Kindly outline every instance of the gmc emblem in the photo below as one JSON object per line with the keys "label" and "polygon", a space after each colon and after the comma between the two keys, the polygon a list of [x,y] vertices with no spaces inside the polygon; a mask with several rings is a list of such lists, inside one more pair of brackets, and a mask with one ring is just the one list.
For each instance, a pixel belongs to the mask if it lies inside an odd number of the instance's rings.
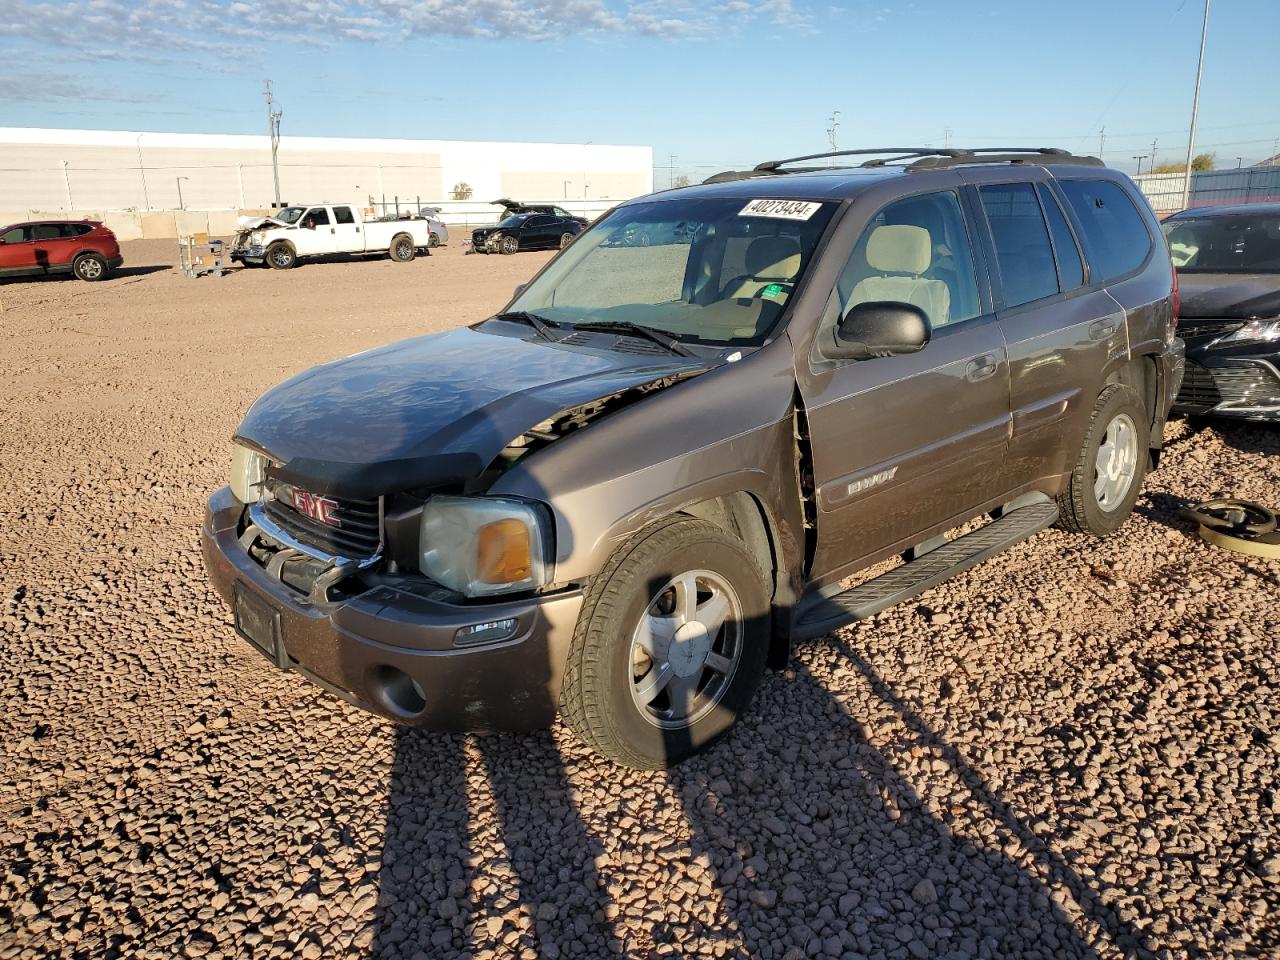
{"label": "gmc emblem", "polygon": [[307,491],[296,488],[291,488],[291,499],[294,509],[304,516],[333,527],[341,527],[341,523],[334,514],[340,505],[333,500],[317,496]]}

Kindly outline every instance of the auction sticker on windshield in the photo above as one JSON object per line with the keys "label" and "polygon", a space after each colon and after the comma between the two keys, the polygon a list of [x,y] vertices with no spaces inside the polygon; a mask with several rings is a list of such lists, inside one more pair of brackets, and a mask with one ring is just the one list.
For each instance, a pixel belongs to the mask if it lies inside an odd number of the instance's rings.
{"label": "auction sticker on windshield", "polygon": [[739,216],[765,217],[801,221],[808,221],[823,205],[819,202],[772,199],[757,199],[749,202],[740,212]]}

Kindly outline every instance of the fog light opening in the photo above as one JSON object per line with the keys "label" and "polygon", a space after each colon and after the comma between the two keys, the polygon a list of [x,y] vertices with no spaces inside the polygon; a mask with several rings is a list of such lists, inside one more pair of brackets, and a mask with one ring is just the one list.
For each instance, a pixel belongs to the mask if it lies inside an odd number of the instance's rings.
{"label": "fog light opening", "polygon": [[391,712],[407,718],[416,716],[422,713],[427,705],[425,694],[420,684],[408,674],[393,666],[385,665],[377,669],[375,677],[376,687],[384,704]]}

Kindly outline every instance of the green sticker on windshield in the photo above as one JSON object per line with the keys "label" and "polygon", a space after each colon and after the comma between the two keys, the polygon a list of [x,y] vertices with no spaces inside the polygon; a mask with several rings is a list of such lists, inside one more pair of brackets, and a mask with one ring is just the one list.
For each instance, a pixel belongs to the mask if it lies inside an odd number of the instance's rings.
{"label": "green sticker on windshield", "polygon": [[784,293],[784,285],[777,283],[771,283],[764,287],[760,294],[761,297],[775,299]]}

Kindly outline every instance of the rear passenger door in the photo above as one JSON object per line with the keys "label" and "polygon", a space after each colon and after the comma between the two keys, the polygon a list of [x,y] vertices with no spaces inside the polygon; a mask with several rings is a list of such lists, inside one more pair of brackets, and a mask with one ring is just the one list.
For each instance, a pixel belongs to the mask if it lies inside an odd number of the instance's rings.
{"label": "rear passenger door", "polygon": [[46,270],[69,266],[75,246],[74,239],[68,237],[64,231],[64,224],[52,223],[41,223],[28,228],[29,234],[33,239],[35,262]]}
{"label": "rear passenger door", "polygon": [[352,208],[344,205],[332,207],[333,218],[332,231],[334,252],[356,252],[364,250],[364,239],[361,232],[361,224]]}
{"label": "rear passenger door", "polygon": [[1092,284],[1080,245],[1063,211],[1061,200],[1049,175],[1037,169],[1010,181],[1005,170],[974,171],[963,174],[976,182],[973,188],[987,229],[985,238],[993,265],[993,297],[1009,351],[1011,423],[1008,461],[1011,489],[1035,486],[1069,471],[1081,445],[1088,420],[1112,363],[1128,355],[1124,313],[1099,284]]}
{"label": "rear passenger door", "polygon": [[[961,522],[1002,492],[1009,415],[1008,370],[1004,341],[979,280],[970,234],[957,190],[942,190],[897,199],[880,209],[861,230],[831,295],[808,366],[796,367],[811,439],[818,533],[812,573],[819,578],[834,578],[854,563],[912,546],[931,528]],[[918,353],[858,361],[825,359],[821,351],[839,319],[853,304],[871,301],[908,302],[920,307],[930,319],[932,340]]]}

